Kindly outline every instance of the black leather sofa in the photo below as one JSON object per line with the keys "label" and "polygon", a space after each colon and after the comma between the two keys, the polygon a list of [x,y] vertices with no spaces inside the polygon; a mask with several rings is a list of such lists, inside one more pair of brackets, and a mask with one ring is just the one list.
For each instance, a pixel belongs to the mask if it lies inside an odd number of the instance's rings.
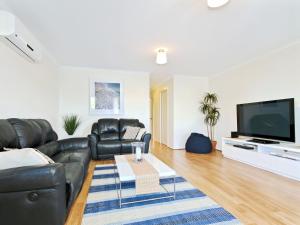
{"label": "black leather sofa", "polygon": [[[139,120],[135,119],[101,119],[97,122],[92,125],[91,135],[89,135],[89,140],[93,159],[111,159],[114,155],[127,154],[132,153],[131,143],[137,140],[124,140],[123,137],[128,126],[139,127],[144,128],[145,126]],[[145,143],[145,153],[148,153],[151,137],[151,133],[147,133],[142,137],[141,141]]]}
{"label": "black leather sofa", "polygon": [[42,166],[33,166],[21,167],[13,169],[0,170],[0,224],[7,225],[63,225],[67,214],[71,206],[81,189],[84,179],[86,176],[91,156],[90,150],[87,138],[73,138],[57,141],[57,135],[53,130],[49,122],[45,120],[35,119],[9,119],[7,120],[0,120],[0,146],[8,148],[36,148],[54,160],[56,163]]}

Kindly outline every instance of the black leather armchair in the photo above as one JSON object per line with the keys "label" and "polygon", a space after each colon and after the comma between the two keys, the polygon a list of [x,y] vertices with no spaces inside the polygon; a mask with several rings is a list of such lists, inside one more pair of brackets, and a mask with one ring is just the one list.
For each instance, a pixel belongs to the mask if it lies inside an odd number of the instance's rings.
{"label": "black leather armchair", "polygon": [[48,121],[39,119],[37,120],[7,119],[9,120],[0,120],[0,146],[8,148],[36,148],[54,160],[56,163],[43,166],[22,167],[13,169],[0,170],[0,212],[1,224],[10,225],[63,225],[68,211],[81,189],[83,183],[86,176],[91,156],[88,138],[72,138],[57,141],[57,136]]}
{"label": "black leather armchair", "polygon": [[[92,159],[111,159],[115,155],[124,154],[128,154],[132,152],[131,147],[131,142],[137,142],[137,140],[127,140],[123,139],[127,126],[139,127],[144,128],[144,124],[143,124],[136,119],[101,119],[97,121],[99,122],[94,123],[92,127],[91,134],[88,136],[89,140],[89,144],[91,148],[92,154]],[[148,154],[151,137],[151,133],[146,133],[140,141],[145,142],[145,152]]]}

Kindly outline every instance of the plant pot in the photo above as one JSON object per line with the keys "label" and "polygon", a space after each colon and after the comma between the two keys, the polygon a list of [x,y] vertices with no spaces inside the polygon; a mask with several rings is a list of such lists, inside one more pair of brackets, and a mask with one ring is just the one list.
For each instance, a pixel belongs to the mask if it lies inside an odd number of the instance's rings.
{"label": "plant pot", "polygon": [[217,142],[218,141],[211,141],[212,147],[212,151],[215,151],[216,150]]}

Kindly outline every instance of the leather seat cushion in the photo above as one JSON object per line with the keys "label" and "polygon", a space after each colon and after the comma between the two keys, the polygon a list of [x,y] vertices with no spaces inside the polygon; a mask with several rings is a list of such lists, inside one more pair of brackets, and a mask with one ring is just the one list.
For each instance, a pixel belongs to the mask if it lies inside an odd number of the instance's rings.
{"label": "leather seat cushion", "polygon": [[82,164],[84,171],[84,177],[86,174],[88,169],[89,163],[91,156],[90,150],[88,149],[81,149],[79,150],[69,150],[65,152],[63,151],[53,156],[52,158],[55,162],[59,163],[63,163],[78,162]]}
{"label": "leather seat cushion", "polygon": [[98,133],[101,141],[114,140],[119,140],[119,121],[116,119],[102,119],[98,120]]}
{"label": "leather seat cushion", "polygon": [[59,149],[58,151],[58,146],[59,146],[57,141],[54,141],[50,142],[46,144],[42,145],[36,148],[40,151],[50,157],[51,157],[58,153]]}
{"label": "leather seat cushion", "polygon": [[41,145],[42,143],[42,131],[41,127],[37,124],[29,120],[17,119],[8,119],[8,121],[14,128],[16,132],[19,139],[19,147],[22,148],[33,148]]}
{"label": "leather seat cushion", "polygon": [[132,148],[131,144],[132,142],[136,142],[136,140],[123,140],[121,143],[121,154],[131,154],[132,152]]}
{"label": "leather seat cushion", "polygon": [[6,120],[1,119],[0,122],[0,139],[1,147],[12,148],[17,148],[19,147],[17,134],[12,125]]}
{"label": "leather seat cushion", "polygon": [[77,162],[72,162],[74,163],[66,163],[64,164],[65,170],[66,179],[67,187],[66,185],[67,201],[67,208],[69,209],[73,202],[76,198],[81,189],[82,184],[84,179],[84,170],[82,164]]}
{"label": "leather seat cushion", "polygon": [[37,124],[41,127],[42,133],[42,144],[45,143],[52,142],[50,141],[55,141],[57,140],[57,136],[53,129],[51,125],[47,120],[41,119],[33,119],[29,121],[31,121],[35,122]]}
{"label": "leather seat cushion", "polygon": [[117,132],[113,132],[109,133],[102,133],[100,136],[100,140],[103,141],[117,140],[118,142],[119,138],[119,133]]}
{"label": "leather seat cushion", "polygon": [[120,154],[121,152],[121,142],[119,141],[101,141],[97,143],[97,154],[100,155],[109,155]]}

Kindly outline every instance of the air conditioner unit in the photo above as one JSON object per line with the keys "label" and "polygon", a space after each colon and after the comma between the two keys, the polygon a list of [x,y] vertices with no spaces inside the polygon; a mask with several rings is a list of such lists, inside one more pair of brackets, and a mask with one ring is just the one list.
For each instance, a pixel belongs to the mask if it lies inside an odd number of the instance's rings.
{"label": "air conditioner unit", "polygon": [[15,16],[12,14],[8,12],[4,11],[0,11],[0,36],[1,36],[10,43],[10,46],[14,47],[21,53],[28,58],[33,62],[38,62],[41,60],[42,56],[40,50],[22,38],[21,34],[18,33],[15,28]]}
{"label": "air conditioner unit", "polygon": [[15,47],[22,53],[27,57],[33,62],[39,62],[41,59],[41,53],[33,46],[26,41],[20,36],[16,33],[13,34],[4,38],[11,44],[11,45]]}

